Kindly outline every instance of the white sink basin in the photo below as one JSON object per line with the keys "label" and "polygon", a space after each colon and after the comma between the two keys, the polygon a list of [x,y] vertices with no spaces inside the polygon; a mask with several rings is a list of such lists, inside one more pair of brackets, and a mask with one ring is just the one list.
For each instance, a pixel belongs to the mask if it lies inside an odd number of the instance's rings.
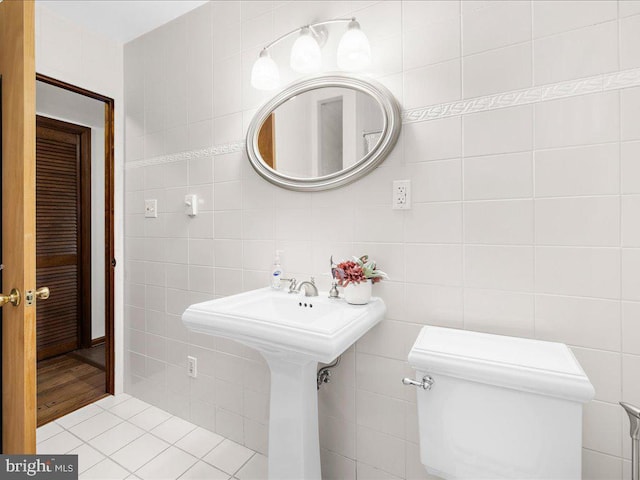
{"label": "white sink basin", "polygon": [[233,339],[267,353],[305,356],[318,362],[328,363],[342,353],[383,318],[386,309],[383,300],[374,297],[368,305],[349,305],[342,299],[329,299],[326,294],[315,297],[310,297],[273,290],[268,287],[189,306],[183,315],[183,321],[189,330]]}
{"label": "white sink basin", "polygon": [[384,301],[374,297],[367,305],[350,305],[343,299],[329,299],[325,292],[316,297],[306,297],[265,288],[192,305],[182,315],[183,323],[192,331],[229,338],[259,350],[268,362],[271,372],[270,422],[269,433],[269,479],[321,480],[318,432],[318,415],[316,381],[317,362],[329,363],[341,354],[383,318],[386,311]]}

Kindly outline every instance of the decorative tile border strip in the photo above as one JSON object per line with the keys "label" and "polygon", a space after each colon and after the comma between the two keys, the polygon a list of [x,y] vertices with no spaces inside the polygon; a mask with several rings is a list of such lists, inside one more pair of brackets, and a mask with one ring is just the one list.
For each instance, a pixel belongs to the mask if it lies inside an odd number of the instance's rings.
{"label": "decorative tile border strip", "polygon": [[[545,101],[619,89],[640,86],[640,68],[607,74],[603,74],[595,76],[498,94],[406,110],[402,111],[402,120],[403,124],[420,122],[522,105],[537,103]],[[126,163],[125,169],[129,169],[170,163],[197,158],[226,154],[241,151],[246,146],[243,140],[202,149],[189,151]]]}
{"label": "decorative tile border strip", "polygon": [[131,162],[125,163],[125,169],[130,169],[148,166],[165,164],[187,160],[226,154],[242,151],[246,145],[244,141],[223,144],[201,149],[188,151],[167,155]]}
{"label": "decorative tile border strip", "polygon": [[640,68],[637,68],[604,75],[604,82],[603,89],[604,91],[626,88],[636,86],[640,86]]}
{"label": "decorative tile border strip", "polygon": [[591,77],[492,95],[425,107],[406,110],[402,112],[403,123],[413,123],[491,110],[535,103],[551,100],[588,94],[636,86],[640,85],[640,68]]}

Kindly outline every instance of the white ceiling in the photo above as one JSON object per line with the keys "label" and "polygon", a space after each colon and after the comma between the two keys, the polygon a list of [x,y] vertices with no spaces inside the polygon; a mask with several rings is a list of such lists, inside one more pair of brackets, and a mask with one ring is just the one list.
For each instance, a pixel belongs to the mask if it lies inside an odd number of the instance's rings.
{"label": "white ceiling", "polygon": [[168,22],[205,3],[208,0],[36,0],[42,5],[56,13],[91,31],[97,32],[119,43],[125,43]]}

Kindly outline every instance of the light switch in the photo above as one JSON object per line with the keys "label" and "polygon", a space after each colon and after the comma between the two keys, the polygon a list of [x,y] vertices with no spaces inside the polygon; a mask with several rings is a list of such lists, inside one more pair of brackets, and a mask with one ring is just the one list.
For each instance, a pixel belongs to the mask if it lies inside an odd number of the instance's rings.
{"label": "light switch", "polygon": [[145,199],[145,218],[156,218],[158,217],[157,206],[157,199]]}
{"label": "light switch", "polygon": [[193,217],[197,215],[197,211],[198,203],[197,195],[193,194],[185,195],[185,214],[189,215],[189,216]]}

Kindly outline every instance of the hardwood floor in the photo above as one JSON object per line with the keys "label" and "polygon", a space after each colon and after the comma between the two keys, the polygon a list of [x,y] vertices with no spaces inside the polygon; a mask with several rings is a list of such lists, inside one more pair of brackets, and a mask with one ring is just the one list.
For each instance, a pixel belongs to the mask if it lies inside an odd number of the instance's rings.
{"label": "hardwood floor", "polygon": [[77,409],[106,396],[106,377],[104,371],[69,354],[66,354],[38,362],[37,367],[37,425],[41,426]]}

